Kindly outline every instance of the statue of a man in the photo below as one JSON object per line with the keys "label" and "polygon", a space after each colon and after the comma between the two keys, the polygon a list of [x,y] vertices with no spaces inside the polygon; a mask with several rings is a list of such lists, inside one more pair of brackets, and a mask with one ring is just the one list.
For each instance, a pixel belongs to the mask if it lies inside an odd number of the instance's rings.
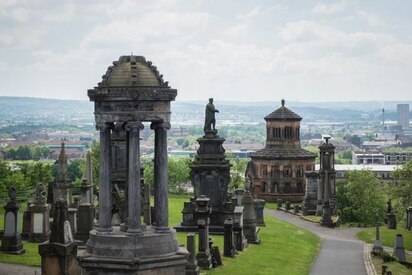
{"label": "statue of a man", "polygon": [[215,115],[216,111],[218,113],[219,111],[215,109],[214,105],[213,104],[213,98],[211,98],[210,97],[209,102],[206,106],[205,111],[205,121],[204,130],[205,134],[207,131],[215,130],[215,126],[216,122]]}

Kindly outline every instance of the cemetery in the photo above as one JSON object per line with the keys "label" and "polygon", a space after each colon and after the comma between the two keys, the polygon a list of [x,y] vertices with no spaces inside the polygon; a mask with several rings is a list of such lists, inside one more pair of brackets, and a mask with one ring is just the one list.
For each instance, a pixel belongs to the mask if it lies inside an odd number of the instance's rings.
{"label": "cemetery", "polygon": [[[378,270],[383,274],[403,274],[412,268],[412,206],[401,214],[388,199],[385,207],[385,196],[377,194],[375,204],[357,221],[359,226],[341,227],[342,222],[349,222],[347,210],[338,207],[351,199],[349,195],[358,190],[353,178],[349,177],[347,184],[337,183],[335,168],[335,147],[327,136],[319,147],[320,170],[314,171],[314,155],[299,147],[300,116],[285,107],[285,100],[280,101],[282,106],[265,118],[268,128],[267,147],[253,155],[244,172],[244,181],[241,187],[231,189],[231,164],[224,150],[225,139],[220,137],[216,124],[217,110],[211,97],[205,108],[204,134],[197,139],[198,149],[189,166],[193,194],[169,194],[169,177],[167,136],[171,123],[171,103],[177,97],[177,90],[170,86],[152,63],[142,56],[122,56],[109,67],[99,83],[86,93],[94,105],[95,124],[99,134],[98,185],[94,184],[91,151],[87,153],[83,178],[79,186],[77,195],[73,195],[74,185],[68,177],[68,161],[63,140],[56,163],[57,175],[51,183],[39,182],[31,199],[21,200],[15,186],[9,187],[6,200],[0,211],[1,248],[0,263],[10,263],[33,266],[43,274],[235,274],[325,274],[334,269],[333,256],[341,257],[341,274],[375,274]],[[145,184],[140,152],[140,135],[145,126],[154,131],[153,185]],[[364,258],[347,253],[336,242],[343,242],[352,250],[364,254]],[[369,176],[367,171],[360,171],[354,178]],[[367,200],[355,200],[360,206],[354,210],[361,209]],[[330,246],[334,253],[325,253],[324,246]],[[356,262],[353,266],[345,264],[355,258]]]}

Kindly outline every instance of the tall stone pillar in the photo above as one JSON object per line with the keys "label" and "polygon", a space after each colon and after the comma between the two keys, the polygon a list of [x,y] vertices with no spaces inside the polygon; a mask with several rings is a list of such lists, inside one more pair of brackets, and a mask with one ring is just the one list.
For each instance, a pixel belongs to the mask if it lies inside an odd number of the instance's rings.
{"label": "tall stone pillar", "polygon": [[99,189],[99,225],[97,229],[98,235],[108,234],[112,232],[111,220],[112,198],[111,173],[111,155],[110,132],[113,125],[112,123],[103,123],[101,124],[97,124],[96,127],[100,132],[100,167],[99,180],[100,184]]}
{"label": "tall stone pillar", "polygon": [[128,141],[128,166],[128,176],[127,180],[128,188],[128,224],[127,235],[142,235],[141,222],[140,218],[141,214],[141,204],[140,181],[140,142],[139,137],[140,131],[143,127],[142,123],[138,122],[128,122],[125,127],[127,131]]}
{"label": "tall stone pillar", "polygon": [[324,178],[322,178],[318,180],[317,200],[316,211],[316,216],[322,216],[322,212],[323,212],[322,208],[323,202],[323,184]]}
{"label": "tall stone pillar", "polygon": [[170,123],[152,123],[151,127],[155,132],[155,148],[154,171],[154,200],[155,218],[156,226],[155,230],[159,233],[164,232],[170,232],[168,225],[168,174],[167,151],[167,131],[170,127]]}

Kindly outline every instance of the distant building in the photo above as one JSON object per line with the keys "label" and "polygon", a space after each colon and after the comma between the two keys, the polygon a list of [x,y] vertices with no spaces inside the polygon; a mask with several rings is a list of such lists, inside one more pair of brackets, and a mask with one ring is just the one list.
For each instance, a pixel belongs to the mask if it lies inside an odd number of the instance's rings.
{"label": "distant building", "polygon": [[370,165],[374,164],[375,165],[385,165],[385,156],[383,153],[377,152],[353,152],[352,155],[352,164],[357,165],[361,164]]}
{"label": "distant building", "polygon": [[[333,139],[331,141],[335,147],[335,149],[337,152],[346,150],[351,149],[360,149],[353,144],[345,140]],[[320,139],[312,139],[309,141],[309,145],[318,147],[319,146],[324,142],[322,138]]]}
{"label": "distant building", "polygon": [[275,201],[279,198],[293,202],[298,202],[302,201],[304,196],[306,179],[305,171],[314,171],[316,155],[300,147],[300,125],[301,117],[283,105],[286,103],[282,99],[282,106],[270,114],[265,117],[267,133],[266,147],[251,154],[251,160],[248,165],[246,172],[246,176],[250,179],[251,185],[250,189],[255,197],[269,201]]}
{"label": "distant building", "polygon": [[[369,170],[373,173],[379,178],[386,181],[392,181],[393,179],[392,172],[394,172],[398,166],[396,165],[335,165],[336,177],[337,180],[341,179],[345,179],[345,175],[348,171],[359,170]],[[316,163],[316,171],[318,171],[320,166]]]}
{"label": "distant building", "polygon": [[397,118],[398,125],[399,125],[404,129],[410,128],[409,127],[409,104],[397,104]]}
{"label": "distant building", "polygon": [[385,157],[385,164],[388,165],[399,165],[404,164],[412,159],[412,151],[394,152],[395,151],[391,152],[389,151],[387,152],[383,152],[383,153]]}

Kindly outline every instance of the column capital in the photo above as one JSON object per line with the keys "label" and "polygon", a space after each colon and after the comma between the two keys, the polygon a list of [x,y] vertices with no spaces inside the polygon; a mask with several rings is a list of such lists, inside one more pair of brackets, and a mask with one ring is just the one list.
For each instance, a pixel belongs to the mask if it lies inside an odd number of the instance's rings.
{"label": "column capital", "polygon": [[107,130],[108,129],[114,129],[114,123],[110,122],[107,122],[103,123],[96,123],[96,130],[103,131],[103,132]]}
{"label": "column capital", "polygon": [[143,130],[144,126],[140,121],[131,121],[129,122],[128,122],[124,124],[124,128],[126,131],[130,131]]}
{"label": "column capital", "polygon": [[151,126],[149,127],[154,130],[161,128],[164,129],[170,129],[171,125],[170,126],[170,122],[152,122]]}

